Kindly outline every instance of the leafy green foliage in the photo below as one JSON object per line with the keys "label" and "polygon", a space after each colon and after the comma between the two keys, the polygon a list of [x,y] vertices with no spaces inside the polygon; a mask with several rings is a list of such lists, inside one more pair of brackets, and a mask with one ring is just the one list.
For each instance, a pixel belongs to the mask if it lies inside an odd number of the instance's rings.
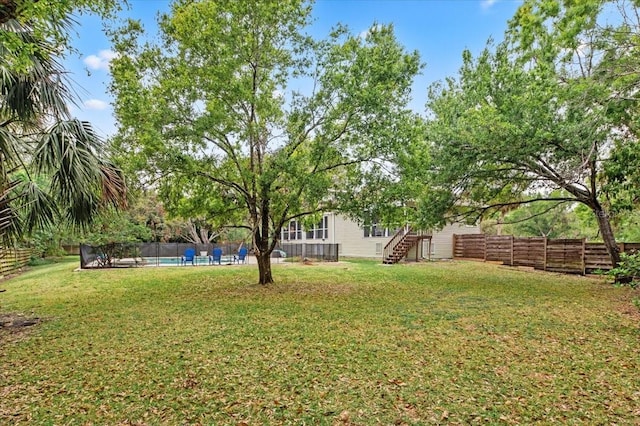
{"label": "leafy green foliage", "polygon": [[261,283],[271,283],[270,254],[277,244],[281,229],[288,221],[340,208],[356,211],[352,194],[362,189],[366,182],[389,174],[385,167],[398,145],[415,136],[416,115],[408,109],[411,81],[421,68],[417,52],[408,52],[398,43],[391,25],[374,24],[365,35],[356,35],[338,25],[325,40],[313,40],[304,33],[310,22],[310,2],[295,0],[274,2],[256,1],[175,1],[169,14],[159,17],[161,43],[141,43],[144,34],[139,22],[131,22],[111,35],[120,57],[112,62],[113,81],[110,87],[116,98],[115,111],[120,124],[120,133],[113,142],[121,161],[120,165],[155,183],[169,213],[192,219],[199,218],[210,223],[213,229],[229,225],[250,230],[258,260]]}
{"label": "leafy green foliage", "polygon": [[77,256],[66,256],[66,252],[62,251],[57,251],[54,253],[48,254],[47,257],[32,256],[27,265],[31,267],[56,264],[63,262],[72,262],[77,263]]}
{"label": "leafy green foliage", "polygon": [[[496,226],[503,224],[501,233],[527,237],[568,238],[573,238],[582,237],[581,229],[576,226],[577,218],[575,213],[572,208],[571,204],[567,203],[550,202],[548,203],[537,202],[530,204],[523,204],[516,209],[506,214],[496,222]],[[483,229],[486,233],[486,225],[483,221]]]}
{"label": "leafy green foliage", "polygon": [[73,13],[96,13],[105,18],[112,17],[114,12],[126,5],[126,1],[114,0],[65,0],[51,1],[29,0],[3,0],[0,4],[0,25],[4,28],[10,27],[15,28],[24,25],[28,26],[33,37],[26,39],[14,31],[0,31],[0,43],[3,47],[3,63],[18,73],[28,72],[33,66],[33,57],[52,54],[51,50],[39,42],[47,39],[56,49],[56,54],[63,54],[73,51],[70,41],[70,33],[74,24]]}
{"label": "leafy green foliage", "polygon": [[454,262],[386,267],[367,260],[327,265],[277,264],[278,285],[256,286],[253,267],[204,267],[146,268],[73,272],[76,263],[34,269],[3,284],[3,311],[31,313],[45,320],[25,335],[0,332],[1,376],[0,423],[115,424],[400,424],[634,424],[640,402],[636,384],[640,361],[637,316],[629,313],[638,290],[617,288],[589,278],[525,272],[474,262]]}
{"label": "leafy green foliage", "polygon": [[[474,59],[470,52],[463,52],[463,64],[457,77],[431,86],[428,107],[433,116],[428,129],[432,162],[424,179],[425,187],[420,204],[424,209],[423,222],[440,226],[449,215],[485,216],[493,211],[522,204],[522,194],[541,193],[540,201],[577,202],[587,207],[593,216],[614,264],[620,259],[611,219],[620,212],[637,206],[638,137],[637,132],[638,55],[634,55],[640,30],[636,2],[618,2],[615,7],[604,1],[569,2],[550,0],[526,0],[512,20],[504,42],[496,46],[489,42],[486,49]],[[606,20],[607,14],[618,11],[620,20]],[[551,194],[560,189],[564,195],[558,198]]]}
{"label": "leafy green foliage", "polygon": [[125,192],[122,177],[118,169],[105,158],[102,143],[89,124],[72,118],[69,111],[69,104],[73,102],[72,89],[58,60],[68,47],[66,32],[70,23],[70,13],[77,8],[106,11],[116,3],[105,0],[100,2],[76,1],[47,2],[6,0],[2,2],[0,17],[0,38],[3,42],[0,52],[0,171],[0,238],[3,243],[13,243],[35,228],[45,228],[64,220],[78,226],[88,223],[104,205],[122,205]]}
{"label": "leafy green foliage", "polygon": [[614,219],[614,223],[616,227],[619,238],[621,241],[630,242],[636,242],[640,241],[640,211],[635,210],[628,212],[620,212]]}
{"label": "leafy green foliage", "polygon": [[62,240],[69,235],[69,232],[58,228],[45,228],[34,232],[28,242],[30,247],[32,247],[36,256],[40,258],[65,256],[66,252],[61,247]]}
{"label": "leafy green foliage", "polygon": [[107,243],[151,241],[151,230],[142,224],[134,223],[126,214],[115,211],[109,211],[102,214],[91,227],[90,231],[83,236],[83,242],[96,244],[98,245]]}
{"label": "leafy green foliage", "polygon": [[[511,226],[514,235],[525,236],[539,236],[549,238],[577,238],[582,236],[579,229],[576,225],[577,219],[574,211],[576,206],[572,203],[564,202],[551,202],[547,203],[537,202],[529,204],[524,204],[517,209],[509,213],[505,218],[505,222]],[[551,197],[561,197],[563,193],[553,193]],[[531,198],[543,198],[540,194]]]}
{"label": "leafy green foliage", "polygon": [[625,278],[625,283],[633,287],[637,287],[640,281],[640,251],[635,253],[621,253],[621,260],[617,267],[612,269],[607,272],[608,275],[614,277],[619,282],[621,277]]}
{"label": "leafy green foliage", "polygon": [[[640,211],[636,210],[627,210],[623,209],[611,215],[610,218],[618,240],[622,242],[636,242],[640,241]],[[599,233],[596,219],[591,211],[583,205],[578,205],[574,210],[576,222],[573,224],[579,231],[579,235],[583,236],[592,241],[602,240]]]}
{"label": "leafy green foliage", "polygon": [[102,266],[109,267],[113,266],[115,260],[129,257],[136,258],[140,255],[135,252],[133,243],[143,241],[150,241],[152,237],[152,230],[143,224],[139,224],[132,221],[130,217],[124,213],[111,210],[103,213],[96,219],[89,232],[86,232],[82,238],[82,242],[93,246],[100,255],[98,261]]}

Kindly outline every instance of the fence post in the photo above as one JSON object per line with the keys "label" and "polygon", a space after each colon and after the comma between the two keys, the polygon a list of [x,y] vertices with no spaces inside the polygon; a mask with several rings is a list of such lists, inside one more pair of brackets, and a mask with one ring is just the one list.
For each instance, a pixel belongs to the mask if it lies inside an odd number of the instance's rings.
{"label": "fence post", "polygon": [[487,235],[485,234],[483,235],[484,241],[484,252],[483,254],[484,260],[486,263],[487,257]]}
{"label": "fence post", "polygon": [[543,263],[543,270],[546,271],[547,269],[547,238],[545,235],[544,240],[544,244]]}
{"label": "fence post", "polygon": [[[457,234],[454,233],[453,236],[453,249],[452,258],[454,259],[456,258],[456,254],[457,238]],[[431,252],[431,247],[429,249]]]}
{"label": "fence post", "polygon": [[510,246],[510,266],[513,266],[514,264],[514,237],[512,234],[510,237],[511,248]]}
{"label": "fence post", "polygon": [[625,252],[625,243],[623,242],[621,243],[620,244],[620,252],[623,253]]}
{"label": "fence post", "polygon": [[582,254],[581,258],[582,262],[582,275],[586,275],[586,238],[583,238],[582,241]]}

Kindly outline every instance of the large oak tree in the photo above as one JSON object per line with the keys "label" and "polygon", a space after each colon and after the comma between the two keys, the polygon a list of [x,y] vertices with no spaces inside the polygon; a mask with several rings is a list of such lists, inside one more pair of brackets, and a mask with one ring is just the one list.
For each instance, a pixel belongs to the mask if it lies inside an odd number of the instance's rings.
{"label": "large oak tree", "polygon": [[416,117],[407,108],[412,80],[421,68],[417,52],[407,52],[396,40],[391,26],[373,25],[366,34],[354,35],[338,25],[325,40],[314,40],[303,32],[310,22],[311,4],[299,0],[257,1],[215,0],[173,2],[170,13],[159,18],[161,43],[142,43],[144,35],[139,23],[131,22],[112,36],[120,57],[113,62],[112,90],[116,98],[115,109],[120,128],[115,143],[125,163],[137,169],[139,178],[150,179],[165,197],[168,208],[188,206],[192,214],[223,222],[219,224],[245,226],[252,232],[261,285],[273,282],[269,256],[280,238],[281,228],[292,220],[317,215],[320,211],[339,208],[341,198],[348,198],[363,185],[363,174],[384,173],[384,162],[394,145],[411,136]]}
{"label": "large oak tree", "polygon": [[[505,41],[494,47],[492,43],[475,59],[468,51],[463,54],[464,63],[458,76],[431,87],[428,106],[433,118],[429,124],[428,135],[433,162],[423,203],[426,221],[443,217],[444,211],[467,214],[480,214],[510,205],[535,202],[573,202],[585,205],[596,218],[601,235],[614,265],[621,259],[611,223],[616,208],[638,195],[631,178],[636,172],[628,159],[638,152],[637,131],[637,71],[630,67],[625,43],[630,43],[639,28],[626,25],[624,20],[618,20],[615,27],[599,23],[605,11],[612,12],[604,1],[567,2],[531,0],[524,2],[511,22]],[[513,198],[514,194],[542,193],[540,197]],[[637,11],[635,5],[625,4],[632,11]],[[557,190],[562,190],[563,196],[555,196]]]}

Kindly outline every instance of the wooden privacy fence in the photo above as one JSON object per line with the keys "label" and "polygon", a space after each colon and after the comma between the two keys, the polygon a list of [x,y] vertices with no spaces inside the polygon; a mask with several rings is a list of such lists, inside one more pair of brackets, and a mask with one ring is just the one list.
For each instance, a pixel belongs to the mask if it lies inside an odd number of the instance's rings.
{"label": "wooden privacy fence", "polygon": [[[538,237],[493,236],[482,234],[475,234],[459,235],[455,234],[453,259],[471,259],[502,262],[506,265],[517,266],[526,266],[548,271],[556,272],[582,274],[611,269],[612,265],[605,244],[586,242],[586,239],[550,239]],[[621,252],[640,251],[640,243],[619,243]]]}
{"label": "wooden privacy fence", "polygon": [[32,252],[31,249],[0,249],[0,277],[1,277],[14,271],[25,266],[29,262],[30,258]]}

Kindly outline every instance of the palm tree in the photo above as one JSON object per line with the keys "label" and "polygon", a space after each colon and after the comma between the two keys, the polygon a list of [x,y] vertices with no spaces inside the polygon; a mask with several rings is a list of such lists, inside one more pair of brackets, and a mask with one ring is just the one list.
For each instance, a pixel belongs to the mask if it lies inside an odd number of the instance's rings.
{"label": "palm tree", "polygon": [[[100,156],[104,149],[103,143],[88,123],[71,118],[68,106],[74,99],[63,69],[57,59],[58,52],[54,43],[37,37],[28,25],[13,19],[0,20],[0,30],[15,37],[17,49],[5,42],[0,48],[0,242],[15,242],[22,234],[40,226],[50,225],[60,220],[67,220],[73,225],[80,226],[90,223],[100,209],[108,205],[120,206],[124,204],[125,185],[121,170]],[[25,67],[24,57],[29,60]]]}

